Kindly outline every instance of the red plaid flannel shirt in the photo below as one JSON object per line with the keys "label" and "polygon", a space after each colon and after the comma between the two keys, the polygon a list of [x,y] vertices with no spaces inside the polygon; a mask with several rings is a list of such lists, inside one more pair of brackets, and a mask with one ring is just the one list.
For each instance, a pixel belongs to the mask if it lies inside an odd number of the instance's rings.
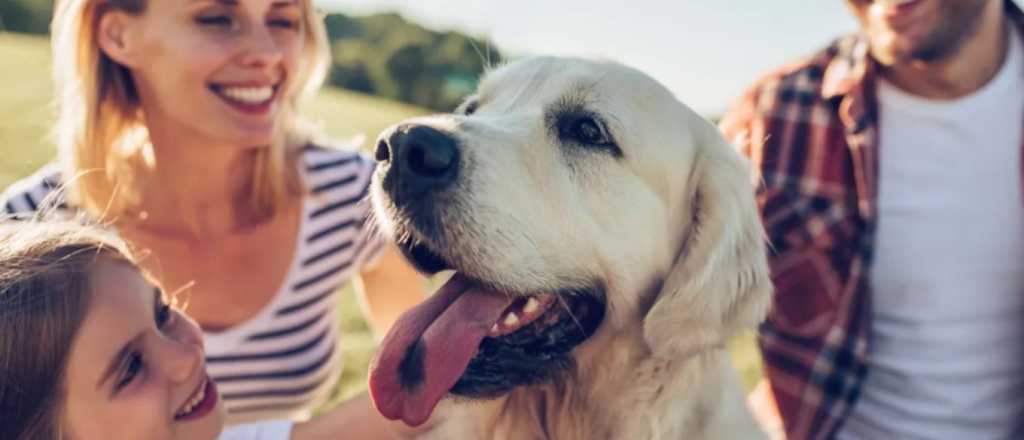
{"label": "red plaid flannel shirt", "polygon": [[[872,256],[877,184],[877,109],[875,99],[876,66],[868,54],[866,39],[859,34],[840,39],[809,58],[765,76],[741,98],[720,124],[727,139],[737,141],[750,160],[759,184],[757,200],[771,244],[770,266],[777,293],[771,313],[759,332],[767,377],[789,440],[832,438],[856,400],[868,369],[867,358],[871,317],[867,276]],[[1024,13],[1010,0],[1006,1],[1008,16],[1024,36]]]}

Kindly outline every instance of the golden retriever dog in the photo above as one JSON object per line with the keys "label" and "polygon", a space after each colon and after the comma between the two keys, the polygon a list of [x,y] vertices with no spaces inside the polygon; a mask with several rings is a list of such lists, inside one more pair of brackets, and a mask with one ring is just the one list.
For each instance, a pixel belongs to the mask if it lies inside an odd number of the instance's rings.
{"label": "golden retriever dog", "polygon": [[371,367],[370,388],[376,407],[386,417],[424,428],[423,439],[750,439],[763,437],[746,408],[743,393],[723,344],[737,332],[754,327],[765,317],[770,297],[763,230],[755,206],[748,165],[708,122],[674,98],[667,89],[641,72],[612,62],[540,57],[515,62],[487,73],[477,92],[454,113],[407,120],[382,133],[374,154],[380,163],[370,193],[382,229],[402,248],[409,260],[424,272],[455,271],[450,280],[422,304],[403,315],[386,336]]}

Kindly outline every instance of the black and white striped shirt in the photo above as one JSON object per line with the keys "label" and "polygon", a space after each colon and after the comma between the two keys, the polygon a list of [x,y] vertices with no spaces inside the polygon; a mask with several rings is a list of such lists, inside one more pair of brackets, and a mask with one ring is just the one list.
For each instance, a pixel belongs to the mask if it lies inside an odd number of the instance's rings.
{"label": "black and white striped shirt", "polygon": [[[208,371],[218,386],[229,413],[229,424],[267,419],[300,419],[326,400],[341,370],[338,342],[338,290],[383,248],[383,243],[365,223],[369,208],[365,200],[374,165],[372,161],[354,152],[310,146],[302,153],[302,178],[308,189],[294,257],[284,283],[270,301],[253,317],[225,331],[205,334]],[[12,185],[0,197],[0,203],[8,214],[27,214],[54,207],[59,215],[73,212],[60,195],[61,173],[51,165]]]}

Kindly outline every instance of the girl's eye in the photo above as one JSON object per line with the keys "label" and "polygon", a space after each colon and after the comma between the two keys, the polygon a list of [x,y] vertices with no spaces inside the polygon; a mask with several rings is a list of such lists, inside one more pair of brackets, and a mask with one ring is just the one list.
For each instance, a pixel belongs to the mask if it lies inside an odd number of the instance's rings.
{"label": "girl's eye", "polygon": [[164,328],[169,322],[173,316],[173,311],[170,305],[164,304],[160,304],[157,309],[155,315],[155,322],[158,328]]}
{"label": "girl's eye", "polygon": [[124,365],[122,374],[115,387],[115,392],[120,390],[131,383],[135,379],[145,366],[144,360],[140,352],[132,352]]}
{"label": "girl's eye", "polygon": [[170,324],[174,317],[175,312],[171,305],[166,301],[163,292],[158,288],[154,288],[153,311],[153,318],[157,328],[163,330]]}
{"label": "girl's eye", "polygon": [[461,112],[462,113],[467,116],[471,115],[476,112],[479,106],[479,99],[472,99],[467,101],[462,105]]}
{"label": "girl's eye", "polygon": [[196,22],[202,25],[213,26],[229,26],[233,23],[231,17],[224,15],[216,15],[212,16],[201,16],[196,18]]}

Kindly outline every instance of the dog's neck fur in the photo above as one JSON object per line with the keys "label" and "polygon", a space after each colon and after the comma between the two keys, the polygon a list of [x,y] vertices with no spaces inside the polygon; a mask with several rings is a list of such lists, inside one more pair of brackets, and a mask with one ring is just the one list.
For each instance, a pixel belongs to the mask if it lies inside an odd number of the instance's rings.
{"label": "dog's neck fur", "polygon": [[[734,434],[736,426],[750,425],[750,438],[758,438],[757,429],[749,415],[743,408],[728,408],[730,401],[743,403],[742,395],[726,396],[730,393],[738,394],[739,386],[726,375],[731,374],[728,356],[720,346],[684,358],[662,359],[653,357],[643,343],[640,331],[610,336],[601,346],[625,348],[617,351],[605,350],[592,354],[580,353],[578,366],[554,382],[519,388],[502,398],[480,404],[470,404],[475,421],[466,420],[457,408],[451,416],[464,428],[471,424],[473,432],[459,433],[459,438],[509,440],[660,439],[712,439],[725,438],[716,432],[727,423]],[[645,388],[636,384],[653,384]]]}

